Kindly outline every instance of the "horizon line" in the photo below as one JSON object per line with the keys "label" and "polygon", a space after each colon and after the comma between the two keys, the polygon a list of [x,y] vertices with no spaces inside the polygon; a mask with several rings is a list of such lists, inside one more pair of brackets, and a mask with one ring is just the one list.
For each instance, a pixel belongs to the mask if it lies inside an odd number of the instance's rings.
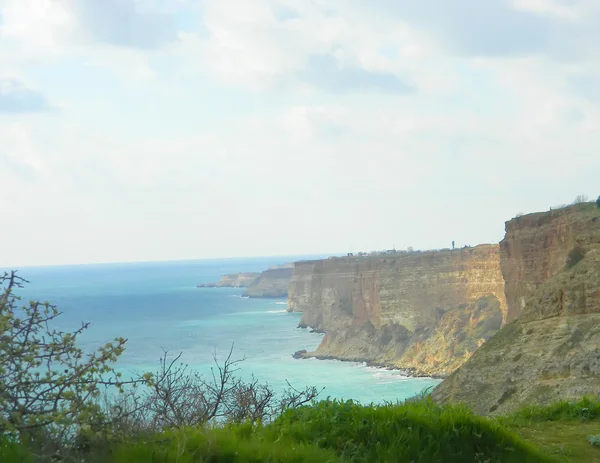
{"label": "horizon line", "polygon": [[4,265],[0,265],[0,271],[8,271],[13,270],[18,271],[22,268],[68,267],[87,266],[118,265],[153,264],[187,262],[210,261],[240,260],[280,258],[322,256],[332,256],[345,255],[346,253],[338,252],[340,253],[314,253],[292,254],[259,255],[245,256],[218,257],[208,258],[186,258],[164,259],[156,259],[133,261],[113,261],[97,262],[75,263],[49,264]]}

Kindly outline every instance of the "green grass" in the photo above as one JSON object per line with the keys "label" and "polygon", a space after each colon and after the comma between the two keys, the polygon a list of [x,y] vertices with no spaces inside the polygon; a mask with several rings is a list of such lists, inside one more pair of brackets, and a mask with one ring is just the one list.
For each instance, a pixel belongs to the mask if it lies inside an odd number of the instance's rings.
{"label": "green grass", "polygon": [[600,431],[600,420],[583,422],[576,420],[565,420],[563,421],[536,421],[528,423],[517,423],[510,425],[509,429],[521,438],[538,446],[543,453],[553,458],[555,462],[592,463],[600,463],[600,448],[591,444],[589,438]]}
{"label": "green grass", "polygon": [[29,463],[34,461],[32,455],[22,446],[10,441],[9,439],[5,437],[0,435],[0,461],[8,463]]}
{"label": "green grass", "polygon": [[497,418],[500,422],[522,438],[537,445],[545,454],[554,456],[555,461],[568,462],[600,462],[600,447],[594,446],[589,439],[600,432],[600,399],[585,397],[576,402],[560,401],[548,406],[526,406],[507,416]]}
{"label": "green grass", "polygon": [[476,461],[501,462],[534,462],[549,461],[531,445],[521,440],[498,423],[476,416],[464,407],[456,406],[438,406],[428,399],[401,405],[360,406],[351,402],[324,401],[312,406],[286,412],[271,426],[264,428],[263,433],[275,439],[283,438],[307,444],[312,443],[335,452],[343,461],[370,462],[382,461],[454,462]]}
{"label": "green grass", "polygon": [[[525,407],[510,415],[497,418],[478,417],[461,405],[437,406],[428,397],[400,404],[362,406],[352,402],[326,401],[288,411],[269,425],[238,424],[216,429],[180,429],[159,434],[150,438],[124,442],[99,441],[91,444],[91,451],[76,460],[91,463],[182,462],[388,462],[459,463],[476,462],[600,462],[600,448],[593,443],[600,441],[600,400],[585,398],[575,403],[559,402],[547,407]],[[0,439],[0,462],[30,462],[21,448]]]}
{"label": "green grass", "polygon": [[246,429],[242,426],[235,426],[230,428],[207,431],[199,429],[184,429],[166,433],[154,442],[141,442],[119,446],[110,457],[110,461],[115,463],[170,462],[188,463],[195,462],[245,462],[250,463],[273,462],[312,462],[319,463],[339,461],[334,453],[310,444],[305,444],[284,440],[274,441],[266,439],[255,431]]}
{"label": "green grass", "polygon": [[600,419],[600,398],[584,397],[578,401],[560,401],[548,406],[526,406],[507,416],[500,419],[505,422],[523,421],[527,422],[538,421],[581,420],[583,421]]}

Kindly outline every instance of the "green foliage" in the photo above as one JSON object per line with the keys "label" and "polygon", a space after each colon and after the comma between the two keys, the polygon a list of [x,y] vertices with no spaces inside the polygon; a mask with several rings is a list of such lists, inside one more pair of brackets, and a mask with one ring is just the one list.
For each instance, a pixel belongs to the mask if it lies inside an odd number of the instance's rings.
{"label": "green foliage", "polygon": [[588,397],[584,397],[578,401],[560,401],[548,406],[525,406],[514,413],[502,419],[506,421],[516,421],[520,420],[530,422],[539,421],[582,420],[592,420],[600,418],[600,399]]}
{"label": "green foliage", "polygon": [[46,440],[49,434],[54,433],[56,439],[63,439],[73,432],[73,428],[96,425],[103,420],[103,414],[98,403],[102,390],[110,386],[120,390],[124,384],[111,367],[124,350],[125,339],[119,338],[101,347],[90,354],[86,354],[76,344],[78,336],[88,327],[84,323],[80,329],[70,333],[52,329],[53,322],[60,314],[56,308],[48,303],[32,302],[19,308],[20,298],[14,294],[14,289],[21,287],[24,281],[13,273],[0,275],[0,283],[5,285],[0,295],[0,434],[19,436],[22,442]]}
{"label": "green foliage", "polygon": [[21,444],[14,441],[14,439],[10,439],[7,435],[0,435],[0,460],[4,463],[28,463],[33,462],[33,458],[29,451]]}
{"label": "green foliage", "polygon": [[596,205],[599,209],[600,207],[600,197],[599,195],[596,201]]}
{"label": "green foliage", "polygon": [[582,247],[578,246],[575,246],[569,253],[567,257],[566,264],[566,268],[571,268],[581,261],[584,257],[585,255],[585,251]]}

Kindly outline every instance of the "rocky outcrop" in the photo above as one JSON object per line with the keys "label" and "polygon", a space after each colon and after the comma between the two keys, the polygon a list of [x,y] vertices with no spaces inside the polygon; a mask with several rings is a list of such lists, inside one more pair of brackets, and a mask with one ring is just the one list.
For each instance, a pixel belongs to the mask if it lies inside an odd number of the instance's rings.
{"label": "rocky outcrop", "polygon": [[600,395],[600,211],[591,202],[559,210],[525,216],[506,222],[506,236],[501,245],[502,270],[505,277],[509,319],[515,319],[489,340],[463,365],[433,391],[432,397],[439,402],[463,402],[481,414],[506,413],[524,404],[547,404],[558,399],[578,398],[585,394]]}
{"label": "rocky outcrop", "polygon": [[446,376],[470,357],[474,351],[499,329],[507,314],[500,264],[499,246],[495,245],[483,245],[467,249],[394,254],[387,256],[334,258],[296,263],[290,286],[288,302],[290,310],[303,312],[300,325],[327,332],[316,352],[301,355],[346,360],[362,360],[371,363],[404,369],[416,375]]}
{"label": "rocky outcrop", "polygon": [[262,272],[258,278],[251,283],[245,291],[243,295],[253,298],[284,298],[288,296],[288,289],[293,271],[293,267],[275,267]]}
{"label": "rocky outcrop", "polygon": [[199,288],[221,288],[219,287],[238,288],[247,287],[258,278],[260,277],[261,273],[249,272],[241,272],[243,273],[228,274],[221,277],[220,281],[213,283],[205,283],[196,285]]}

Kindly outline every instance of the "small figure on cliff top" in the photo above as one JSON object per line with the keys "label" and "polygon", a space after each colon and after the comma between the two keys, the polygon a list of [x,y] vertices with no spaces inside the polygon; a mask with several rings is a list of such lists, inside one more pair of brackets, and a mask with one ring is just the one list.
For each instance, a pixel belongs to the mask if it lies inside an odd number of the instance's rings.
{"label": "small figure on cliff top", "polygon": [[452,244],[452,250],[456,249],[455,248],[455,242],[453,239]]}

